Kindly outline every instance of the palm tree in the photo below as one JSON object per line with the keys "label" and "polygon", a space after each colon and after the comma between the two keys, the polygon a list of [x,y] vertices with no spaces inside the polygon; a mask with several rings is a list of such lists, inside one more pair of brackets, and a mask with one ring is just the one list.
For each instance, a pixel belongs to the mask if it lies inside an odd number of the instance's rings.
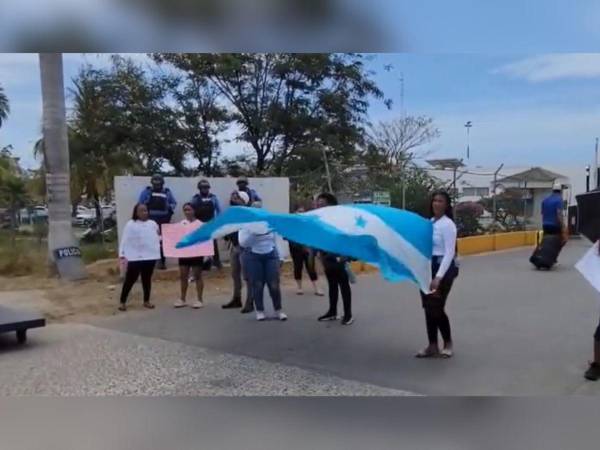
{"label": "palm tree", "polygon": [[4,90],[1,85],[0,88],[0,128],[5,120],[8,118],[8,114],[10,113],[10,108],[8,98],[4,92]]}
{"label": "palm tree", "polygon": [[72,230],[71,218],[69,158],[62,61],[62,53],[39,53],[42,92],[43,112],[43,131],[47,194],[48,200],[49,235],[48,240],[50,260],[60,276],[71,281],[86,277],[85,268],[80,257],[68,257],[60,258],[54,252],[59,249],[77,247]]}

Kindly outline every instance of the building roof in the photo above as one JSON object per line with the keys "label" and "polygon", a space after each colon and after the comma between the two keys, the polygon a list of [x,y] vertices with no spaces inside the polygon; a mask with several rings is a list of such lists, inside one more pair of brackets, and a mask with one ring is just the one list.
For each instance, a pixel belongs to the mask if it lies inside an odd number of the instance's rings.
{"label": "building roof", "polygon": [[520,182],[546,182],[551,183],[558,179],[563,179],[568,178],[562,175],[553,172],[549,170],[538,167],[533,167],[533,168],[502,178],[498,180],[499,183]]}

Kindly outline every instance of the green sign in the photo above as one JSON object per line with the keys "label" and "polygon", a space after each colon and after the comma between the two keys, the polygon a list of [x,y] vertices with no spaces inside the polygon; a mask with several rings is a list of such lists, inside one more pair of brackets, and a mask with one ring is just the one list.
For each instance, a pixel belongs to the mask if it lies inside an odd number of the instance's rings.
{"label": "green sign", "polygon": [[391,197],[389,192],[387,191],[375,191],[377,192],[373,192],[373,202],[374,204],[391,205]]}

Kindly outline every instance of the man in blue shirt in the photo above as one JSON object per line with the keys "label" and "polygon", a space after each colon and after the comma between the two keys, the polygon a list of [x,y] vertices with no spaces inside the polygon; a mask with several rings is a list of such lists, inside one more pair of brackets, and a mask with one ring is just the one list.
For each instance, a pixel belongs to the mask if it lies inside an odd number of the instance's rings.
{"label": "man in blue shirt", "polygon": [[[217,216],[221,213],[221,209],[219,201],[216,195],[210,192],[211,187],[209,181],[203,178],[197,185],[199,192],[192,197],[191,203],[194,209],[197,219],[204,223],[208,222]],[[214,255],[212,259],[212,263],[215,267],[220,268],[222,267],[218,250],[217,240],[214,240]]]}
{"label": "man in blue shirt", "polygon": [[561,235],[563,228],[563,209],[562,186],[560,183],[555,183],[553,187],[553,193],[542,202],[542,208],[543,229],[544,235]]}
{"label": "man in blue shirt", "polygon": [[[149,212],[149,218],[154,221],[159,225],[159,229],[163,224],[170,223],[173,214],[177,203],[170,189],[164,186],[164,178],[159,174],[154,174],[151,179],[151,186],[147,186],[140,194],[138,202],[146,205]],[[159,269],[166,269],[165,260],[161,242],[161,260],[159,265]]]}

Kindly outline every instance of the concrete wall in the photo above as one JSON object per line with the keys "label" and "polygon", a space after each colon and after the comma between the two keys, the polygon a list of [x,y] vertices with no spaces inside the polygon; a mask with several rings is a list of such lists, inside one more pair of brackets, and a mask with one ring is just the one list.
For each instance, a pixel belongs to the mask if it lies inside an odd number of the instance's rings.
{"label": "concrete wall", "polygon": [[527,231],[523,232],[500,233],[493,235],[489,235],[461,238],[457,240],[458,251],[459,255],[469,255],[489,252],[525,246],[532,246],[537,244],[537,231]]}
{"label": "concrete wall", "polygon": [[[118,176],[114,180],[117,209],[117,220],[119,240],[123,229],[127,221],[131,218],[132,212],[142,190],[150,184],[150,177]],[[250,186],[257,191],[263,200],[263,208],[276,212],[289,213],[289,178],[249,178]],[[197,183],[202,178],[170,177],[165,177],[165,185],[171,190],[177,201],[177,207],[172,222],[183,220],[182,207],[184,203],[190,201],[193,195],[198,192]],[[237,189],[234,178],[210,178],[211,190],[218,197],[223,209],[227,209],[229,205],[229,198],[232,191]],[[228,261],[228,253],[223,242],[220,242],[220,254],[223,261]],[[279,247],[287,249],[286,244]]]}

